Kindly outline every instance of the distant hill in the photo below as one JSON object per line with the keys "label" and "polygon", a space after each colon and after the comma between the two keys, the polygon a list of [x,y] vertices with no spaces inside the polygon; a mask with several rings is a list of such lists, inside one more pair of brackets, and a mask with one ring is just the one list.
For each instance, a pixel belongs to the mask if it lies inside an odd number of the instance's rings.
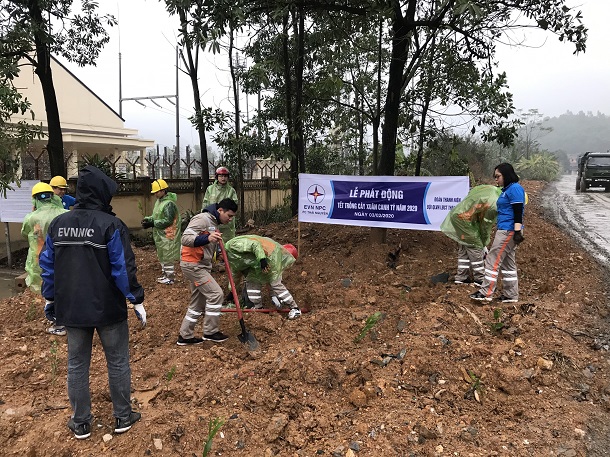
{"label": "distant hill", "polygon": [[597,151],[604,152],[610,150],[610,116],[598,112],[596,115],[589,113],[580,112],[576,115],[569,111],[559,117],[545,118],[542,122],[542,128],[550,127],[553,131],[546,133],[543,131],[537,140],[541,147],[552,152],[557,151],[563,151],[570,156],[576,156],[588,151]]}

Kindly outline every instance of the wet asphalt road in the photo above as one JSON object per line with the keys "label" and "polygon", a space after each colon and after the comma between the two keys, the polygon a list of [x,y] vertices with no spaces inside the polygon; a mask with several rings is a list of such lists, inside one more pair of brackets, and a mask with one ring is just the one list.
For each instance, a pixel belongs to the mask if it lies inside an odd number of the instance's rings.
{"label": "wet asphalt road", "polygon": [[593,256],[602,263],[607,263],[610,259],[610,192],[606,193],[601,189],[593,189],[583,192],[576,192],[576,174],[571,175],[563,175],[560,180],[549,184],[542,195],[543,200],[542,205],[557,222],[561,226],[568,232]]}
{"label": "wet asphalt road", "polygon": [[[548,185],[542,194],[542,205],[550,216],[580,244],[608,270],[610,257],[610,192],[606,193],[601,189],[595,189],[584,192],[576,192],[576,175],[565,175],[559,180]],[[592,417],[587,425],[589,436],[586,445],[586,457],[606,457],[610,455],[610,422],[607,410],[600,409],[600,413]],[[590,331],[606,339],[610,336],[609,330],[610,324],[606,319],[600,319],[599,327]],[[603,352],[603,357],[608,358],[607,352]],[[527,225],[527,212],[525,221]],[[575,453],[569,455],[580,455]]]}

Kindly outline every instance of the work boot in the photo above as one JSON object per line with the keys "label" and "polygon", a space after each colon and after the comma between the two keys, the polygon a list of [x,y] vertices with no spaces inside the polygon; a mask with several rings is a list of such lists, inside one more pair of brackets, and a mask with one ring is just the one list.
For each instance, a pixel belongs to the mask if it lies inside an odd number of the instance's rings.
{"label": "work boot", "polygon": [[47,329],[47,333],[58,336],[64,336],[67,334],[66,330],[64,326],[60,326],[54,325]]}
{"label": "work boot", "polygon": [[85,423],[77,425],[71,417],[67,425],[70,430],[74,433],[75,438],[80,439],[84,439],[89,438],[91,434],[90,425],[89,423]]}
{"label": "work boot", "polygon": [[133,424],[141,419],[141,414],[137,412],[132,411],[127,419],[122,419],[116,418],[116,423],[114,432],[118,434],[123,433],[127,431],[131,428]]}
{"label": "work boot", "polygon": [[180,334],[177,341],[177,345],[181,346],[194,345],[203,343],[204,339],[195,337],[189,338],[183,338]]}
{"label": "work boot", "polygon": [[216,343],[220,343],[226,341],[229,337],[221,332],[219,331],[215,333],[210,335],[205,335],[204,333],[203,340],[207,341],[211,341]]}
{"label": "work boot", "polygon": [[470,298],[477,301],[484,301],[489,302],[493,299],[490,297],[486,296],[479,291],[476,292],[470,295]]}
{"label": "work boot", "polygon": [[299,307],[290,309],[288,314],[288,318],[289,320],[293,320],[299,318],[301,315],[302,314],[300,309],[298,308]]}

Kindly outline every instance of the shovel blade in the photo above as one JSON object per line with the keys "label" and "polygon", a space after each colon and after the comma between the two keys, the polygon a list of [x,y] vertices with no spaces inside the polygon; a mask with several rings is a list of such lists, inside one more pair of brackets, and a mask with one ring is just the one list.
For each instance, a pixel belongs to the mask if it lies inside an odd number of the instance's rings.
{"label": "shovel blade", "polygon": [[259,348],[259,344],[255,337],[250,332],[246,332],[238,335],[238,339],[243,343],[247,345],[248,349],[249,350],[253,351],[258,349]]}

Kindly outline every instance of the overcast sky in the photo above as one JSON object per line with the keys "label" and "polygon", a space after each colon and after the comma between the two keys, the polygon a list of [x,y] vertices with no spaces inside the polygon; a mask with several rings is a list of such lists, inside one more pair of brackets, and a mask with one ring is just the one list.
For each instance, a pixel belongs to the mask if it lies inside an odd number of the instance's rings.
{"label": "overcast sky", "polygon": [[[500,71],[506,71],[516,107],[523,110],[536,109],[545,116],[558,116],[569,110],[575,113],[579,111],[610,114],[610,32],[607,23],[610,13],[610,0],[582,0],[569,2],[570,6],[580,5],[589,35],[586,53],[575,56],[573,44],[559,42],[555,36],[548,33],[531,32],[527,36],[530,47],[511,48],[506,46],[499,46]],[[119,26],[110,30],[111,39],[99,58],[97,67],[80,68],[67,63],[71,71],[115,110],[119,112],[118,56],[120,48],[122,56],[122,98],[176,94],[175,49],[178,19],[169,17],[162,2],[155,0],[132,0],[113,3],[107,0],[100,3],[100,12],[114,14],[119,20]],[[123,114],[126,127],[138,129],[142,138],[151,139],[162,145],[171,146],[175,144],[175,108],[168,101],[158,101],[162,109],[147,100],[145,108],[133,101],[123,101]],[[230,82],[225,53],[218,58],[204,52],[200,60],[200,83],[204,105],[232,110]],[[180,112],[180,139],[181,151],[188,144],[198,144],[198,134],[187,119],[192,113],[192,93],[188,77],[181,72],[179,78]],[[250,114],[255,109],[256,97],[249,97]],[[245,112],[245,97],[241,102]]]}

